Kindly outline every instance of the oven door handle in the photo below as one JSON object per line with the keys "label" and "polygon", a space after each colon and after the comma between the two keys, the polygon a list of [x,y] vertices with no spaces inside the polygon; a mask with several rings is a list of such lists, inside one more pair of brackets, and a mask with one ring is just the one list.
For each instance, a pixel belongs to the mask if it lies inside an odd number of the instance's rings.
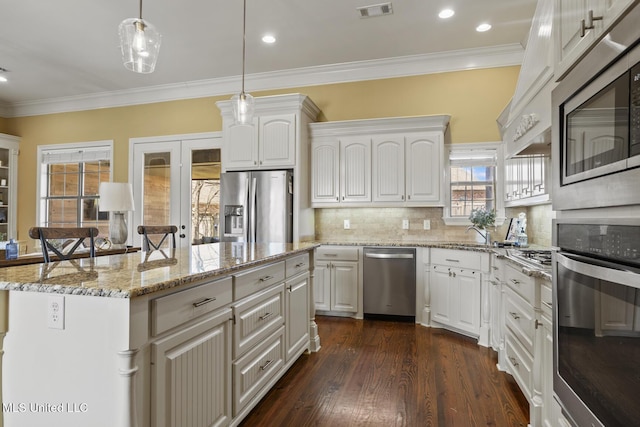
{"label": "oven door handle", "polygon": [[585,256],[565,253],[557,253],[556,258],[559,263],[568,269],[587,276],[640,289],[640,270],[629,267],[619,264],[600,260]]}

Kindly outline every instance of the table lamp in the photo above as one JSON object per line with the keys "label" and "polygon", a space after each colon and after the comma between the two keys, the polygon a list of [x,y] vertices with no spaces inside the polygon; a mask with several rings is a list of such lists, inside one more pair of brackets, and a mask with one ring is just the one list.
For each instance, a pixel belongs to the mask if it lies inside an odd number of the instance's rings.
{"label": "table lamp", "polygon": [[99,211],[113,213],[110,216],[111,221],[109,229],[110,238],[113,244],[118,245],[124,244],[127,240],[128,235],[127,226],[125,219],[125,213],[134,210],[134,204],[131,184],[127,183],[113,182],[101,182],[99,188]]}

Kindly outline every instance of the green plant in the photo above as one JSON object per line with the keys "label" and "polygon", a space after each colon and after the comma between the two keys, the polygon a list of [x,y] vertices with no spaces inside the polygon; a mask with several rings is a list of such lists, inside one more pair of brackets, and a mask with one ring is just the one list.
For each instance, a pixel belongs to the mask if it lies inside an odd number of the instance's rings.
{"label": "green plant", "polygon": [[495,225],[496,214],[496,210],[487,211],[485,207],[481,207],[472,210],[469,219],[473,225],[480,229],[485,229],[488,227]]}

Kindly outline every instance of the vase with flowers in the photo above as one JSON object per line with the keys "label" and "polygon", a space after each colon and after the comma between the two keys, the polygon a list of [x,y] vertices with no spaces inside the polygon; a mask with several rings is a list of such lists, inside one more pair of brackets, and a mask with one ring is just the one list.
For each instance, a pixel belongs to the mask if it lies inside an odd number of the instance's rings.
{"label": "vase with flowers", "polygon": [[473,225],[467,228],[467,231],[474,229],[478,234],[477,240],[482,243],[490,244],[491,240],[488,228],[495,226],[496,215],[496,211],[493,209],[489,211],[483,206],[483,207],[472,209],[469,219]]}

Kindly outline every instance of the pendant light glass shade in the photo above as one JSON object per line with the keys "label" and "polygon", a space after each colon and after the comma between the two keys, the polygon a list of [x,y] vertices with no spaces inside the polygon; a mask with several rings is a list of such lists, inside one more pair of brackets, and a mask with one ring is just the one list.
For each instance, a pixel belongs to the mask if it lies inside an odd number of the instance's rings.
{"label": "pendant light glass shade", "polygon": [[242,57],[242,89],[240,94],[234,95],[231,99],[234,120],[236,124],[251,125],[253,121],[254,109],[255,102],[254,101],[254,97],[244,91],[245,72],[246,30],[246,0],[243,1],[243,34]]}
{"label": "pendant light glass shade", "polygon": [[158,56],[161,40],[161,36],[154,25],[142,19],[142,0],[140,0],[140,11],[139,18],[130,18],[123,20],[119,26],[119,30],[123,63],[126,68],[134,72],[146,74],[154,71]]}
{"label": "pendant light glass shade", "polygon": [[252,124],[254,112],[254,104],[255,106],[254,97],[251,95],[243,92],[235,95],[231,98],[232,107],[233,111],[233,115],[236,124]]}

